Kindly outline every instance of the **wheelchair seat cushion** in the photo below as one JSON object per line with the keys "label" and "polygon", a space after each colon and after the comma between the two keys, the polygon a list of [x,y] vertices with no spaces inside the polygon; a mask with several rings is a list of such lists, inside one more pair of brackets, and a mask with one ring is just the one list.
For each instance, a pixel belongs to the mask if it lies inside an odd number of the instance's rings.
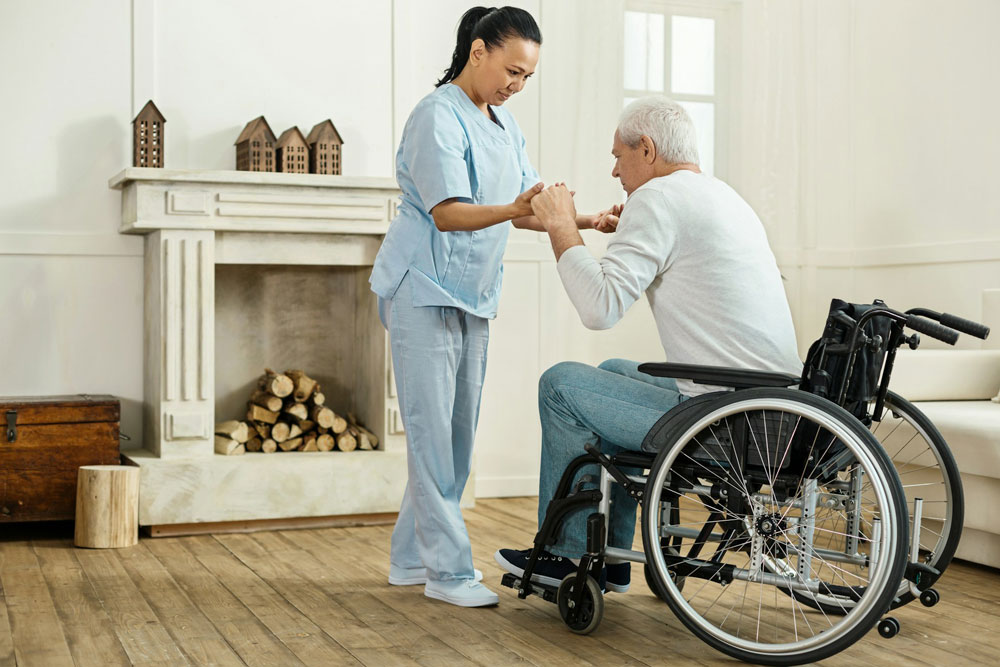
{"label": "wheelchair seat cushion", "polygon": [[638,366],[639,371],[652,376],[691,380],[698,384],[729,387],[737,389],[744,389],[756,387],[788,387],[800,383],[800,377],[783,373],[748,369],[677,363],[647,362]]}

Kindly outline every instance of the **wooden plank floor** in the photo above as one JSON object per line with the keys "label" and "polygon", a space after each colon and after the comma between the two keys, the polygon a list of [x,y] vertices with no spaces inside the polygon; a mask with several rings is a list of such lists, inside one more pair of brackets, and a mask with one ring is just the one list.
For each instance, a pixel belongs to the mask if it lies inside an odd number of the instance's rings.
{"label": "wooden plank floor", "polygon": [[[628,595],[608,595],[604,622],[592,636],[571,634],[560,621],[555,606],[534,597],[524,601],[498,583],[502,573],[491,557],[497,547],[528,547],[535,527],[535,498],[481,500],[466,515],[477,565],[502,601],[497,608],[463,609],[425,598],[420,587],[391,587],[386,584],[390,526],[318,529],[143,540],[136,547],[119,550],[74,550],[67,525],[2,526],[0,536],[0,666],[119,665],[461,665],[737,665],[695,638],[649,593],[639,572]],[[914,603],[897,612],[903,631],[893,640],[883,640],[874,632],[824,665],[995,665],[1000,645],[1000,571],[956,562],[939,585],[943,601],[931,610]]]}

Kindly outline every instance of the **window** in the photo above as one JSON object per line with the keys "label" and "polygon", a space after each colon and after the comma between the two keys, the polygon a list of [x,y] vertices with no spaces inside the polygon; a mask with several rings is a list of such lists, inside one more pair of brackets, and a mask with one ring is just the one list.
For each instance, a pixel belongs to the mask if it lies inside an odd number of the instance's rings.
{"label": "window", "polygon": [[738,6],[731,0],[627,0],[624,24],[624,106],[645,95],[663,94],[680,103],[691,117],[698,135],[698,148],[702,171],[722,177],[726,176],[728,121],[726,115],[729,97],[728,83],[728,51],[724,46],[732,43],[728,36],[735,33]]}

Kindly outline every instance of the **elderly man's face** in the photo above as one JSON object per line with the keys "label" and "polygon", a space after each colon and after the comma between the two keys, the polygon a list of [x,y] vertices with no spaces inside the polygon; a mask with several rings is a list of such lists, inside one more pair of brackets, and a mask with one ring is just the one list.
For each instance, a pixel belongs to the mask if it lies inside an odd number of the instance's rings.
{"label": "elderly man's face", "polygon": [[612,176],[619,179],[626,194],[630,196],[634,191],[653,177],[652,160],[648,159],[648,149],[642,141],[635,147],[630,147],[622,142],[617,130],[614,136],[612,152],[615,159]]}

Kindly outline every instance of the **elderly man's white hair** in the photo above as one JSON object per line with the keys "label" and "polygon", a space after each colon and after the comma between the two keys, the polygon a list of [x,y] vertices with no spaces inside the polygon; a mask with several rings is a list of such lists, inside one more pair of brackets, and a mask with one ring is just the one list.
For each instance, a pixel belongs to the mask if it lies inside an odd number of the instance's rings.
{"label": "elderly man's white hair", "polygon": [[642,135],[650,137],[660,158],[671,164],[688,163],[699,164],[696,130],[688,114],[679,104],[663,96],[648,96],[634,101],[625,108],[619,119],[618,132],[620,140],[629,147],[635,147],[639,142]]}

